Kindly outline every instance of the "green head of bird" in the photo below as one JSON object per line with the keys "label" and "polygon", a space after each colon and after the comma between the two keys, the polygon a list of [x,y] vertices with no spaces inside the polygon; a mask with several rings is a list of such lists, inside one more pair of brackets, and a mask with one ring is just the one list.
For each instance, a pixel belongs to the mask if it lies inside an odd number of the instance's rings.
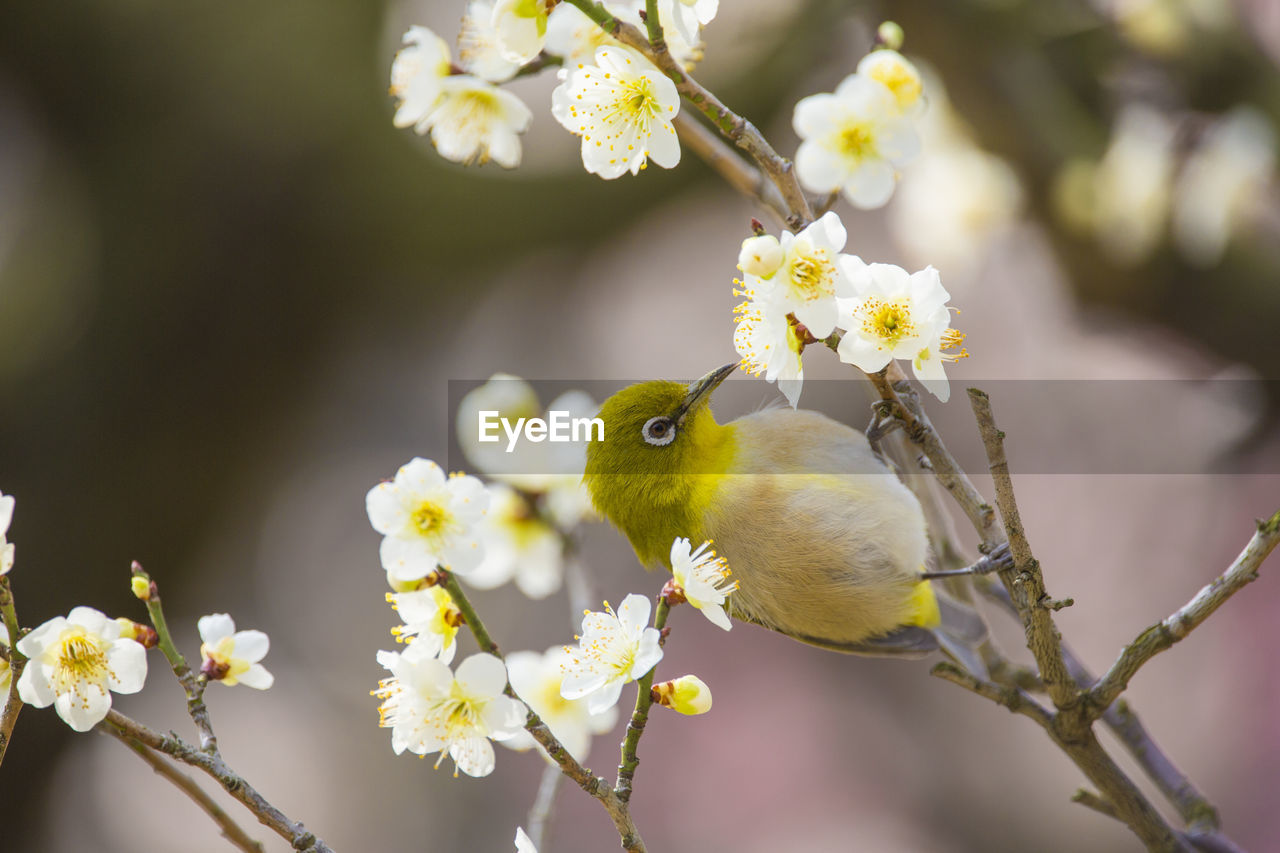
{"label": "green head of bird", "polygon": [[650,381],[626,387],[606,400],[598,415],[604,423],[604,440],[588,443],[585,480],[596,508],[627,534],[643,563],[652,566],[668,564],[671,541],[678,536],[691,538],[700,534],[702,512],[715,478],[725,475],[732,461],[733,445],[731,430],[717,423],[708,405],[711,394],[738,366],[737,362],[717,369],[689,385],[671,381]]}

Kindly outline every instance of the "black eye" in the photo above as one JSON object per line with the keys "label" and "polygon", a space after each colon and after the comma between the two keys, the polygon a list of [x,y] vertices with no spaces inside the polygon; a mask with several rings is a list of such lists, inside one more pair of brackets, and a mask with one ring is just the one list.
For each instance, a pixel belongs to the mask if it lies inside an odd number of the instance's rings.
{"label": "black eye", "polygon": [[674,423],[668,418],[663,415],[649,419],[642,428],[642,436],[647,443],[657,446],[663,446],[669,444],[675,437],[677,429]]}

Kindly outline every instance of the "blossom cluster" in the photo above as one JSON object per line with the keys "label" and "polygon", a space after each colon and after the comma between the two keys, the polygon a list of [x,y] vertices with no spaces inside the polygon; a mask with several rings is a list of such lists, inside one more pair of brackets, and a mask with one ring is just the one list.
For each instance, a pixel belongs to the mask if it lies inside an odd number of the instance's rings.
{"label": "blossom cluster", "polygon": [[894,359],[909,360],[916,377],[943,402],[950,396],[944,365],[968,355],[959,345],[965,336],[951,327],[950,297],[933,266],[912,274],[893,264],[867,263],[855,255],[843,253],[847,232],[838,215],[830,211],[798,233],[784,231],[780,238],[763,233],[743,241],[738,265],[743,274],[735,294],[747,297],[736,309],[735,345],[746,371],[776,382],[794,408],[797,404],[803,380],[802,351],[808,343],[824,340],[834,344],[840,359],[870,374],[883,369]]}
{"label": "blossom cluster", "polygon": [[[148,674],[146,651],[160,641],[156,629],[122,617],[114,619],[93,607],[76,606],[65,616],[55,616],[25,634],[14,644],[6,631],[0,632],[0,645],[13,648],[0,659],[0,697],[8,696],[15,670],[22,669],[16,687],[20,701],[37,708],[53,707],[58,716],[76,732],[89,731],[104,720],[112,707],[112,693],[124,695],[140,692]],[[204,682],[219,681],[228,687],[240,683],[263,690],[271,686],[274,678],[260,663],[270,645],[266,634],[260,631],[235,631],[234,621],[226,614],[211,614],[198,620],[202,656],[201,677]],[[0,492],[0,576],[8,574],[14,564],[14,545],[6,541],[16,501]],[[149,600],[152,586],[148,579],[135,575],[134,593],[140,600]]]}
{"label": "blossom cluster", "polygon": [[[499,85],[550,63],[561,64],[560,83],[552,95],[552,114],[561,125],[582,139],[581,151],[585,169],[607,179],[638,172],[651,160],[664,168],[673,168],[680,160],[680,148],[672,122],[681,102],[674,83],[642,54],[621,44],[575,6],[549,0],[471,0],[459,30],[457,66],[453,64],[448,43],[421,25],[409,28],[391,68],[391,92],[398,102],[393,124],[429,136],[444,158],[466,164],[492,161],[511,169],[521,162],[520,136],[532,122],[532,112],[517,96]],[[658,11],[672,59],[688,69],[700,58],[699,29],[714,18],[719,0],[661,0]],[[602,5],[614,18],[641,27],[643,1],[612,0]]]}
{"label": "blossom cluster", "polygon": [[[520,651],[501,658],[481,651],[451,670],[459,629],[467,621],[463,607],[441,582],[446,571],[468,585],[488,588],[515,575],[517,586],[535,598],[547,593],[544,584],[521,580],[532,562],[534,579],[544,577],[548,566],[539,564],[536,543],[545,534],[555,537],[559,554],[564,533],[553,521],[530,514],[556,490],[567,492],[557,503],[561,520],[575,523],[584,517],[565,508],[574,506],[566,474],[540,475],[526,472],[511,476],[523,489],[498,482],[488,486],[464,474],[447,475],[431,460],[416,458],[400,468],[394,478],[372,487],[365,504],[372,527],[384,537],[380,552],[389,582],[397,591],[386,596],[404,623],[391,632],[408,647],[400,652],[380,651],[376,659],[390,673],[371,694],[380,699],[380,726],[391,728],[394,751],[453,758],[456,773],[482,777],[495,769],[494,741],[516,750],[532,749],[537,743],[524,727],[528,710],[536,714],[571,755],[583,761],[593,737],[614,728],[622,687],[650,673],[663,656],[661,631],[651,623],[652,603],[642,595],[628,594],[617,610],[585,611],[575,646],[555,646],[544,652]],[[687,601],[723,630],[731,628],[726,599],[737,588],[726,562],[705,543],[694,550],[688,539],[676,538],[670,552],[673,577],[663,597],[670,604]],[[540,411],[528,384],[510,376],[497,376],[464,399],[459,418],[490,405],[508,413]],[[710,691],[702,680],[687,675],[654,687],[654,701],[686,715],[710,710]],[[503,526],[538,524],[537,530],[514,535]],[[482,445],[466,443],[482,461]],[[519,511],[502,508],[509,501],[519,501]],[[579,408],[594,409],[589,400],[577,399]]]}

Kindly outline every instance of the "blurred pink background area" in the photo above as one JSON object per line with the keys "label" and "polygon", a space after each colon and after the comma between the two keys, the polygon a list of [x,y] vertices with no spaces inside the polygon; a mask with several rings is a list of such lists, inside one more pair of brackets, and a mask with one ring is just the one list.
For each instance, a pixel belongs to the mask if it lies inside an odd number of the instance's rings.
{"label": "blurred pink background area", "polygon": [[[219,611],[271,635],[269,692],[210,686],[207,697],[226,760],[277,805],[339,850],[507,851],[535,796],[543,760],[499,747],[495,773],[477,781],[393,750],[377,724],[377,650],[394,647],[376,534],[365,517],[364,492],[413,456],[449,457],[449,380],[482,380],[498,371],[551,380],[692,379],[732,359],[736,252],[758,210],[695,161],[606,184],[582,172],[576,143],[548,114],[554,72],[514,86],[536,113],[519,171],[451,166],[425,140],[392,128],[385,75],[402,29],[420,22],[452,39],[462,2],[197,7],[78,0],[60,9],[0,11],[0,489],[17,497],[13,583],[23,624],[35,625],[80,603],[142,619],[128,588],[128,561],[138,558],[159,582],[180,648],[198,656],[197,617]],[[1055,441],[1084,457],[1102,434],[1179,448],[1176,473],[1025,473],[1015,477],[1023,520],[1053,596],[1076,601],[1055,617],[1067,642],[1095,672],[1224,569],[1280,503],[1280,447],[1269,389],[1280,376],[1277,210],[1274,174],[1216,257],[1186,254],[1173,231],[1174,208],[1141,223],[1105,167],[1115,118],[1131,100],[1213,117],[1247,101],[1275,126],[1280,93],[1274,4],[1097,2],[1051,4],[722,3],[698,77],[751,117],[785,154],[794,150],[791,105],[854,70],[878,21],[892,13],[907,29],[906,51],[935,81],[924,145],[993,158],[990,170],[940,162],[924,187],[904,179],[888,209],[861,213],[839,203],[852,251],[867,260],[939,268],[972,357],[951,366],[952,401],[926,400],[956,447],[979,446],[962,388],[1000,380],[1181,380],[1167,413],[1053,410],[1051,435],[1024,436],[1005,424],[1014,471],[1027,447]],[[714,710],[688,719],[655,707],[640,749],[633,813],[651,851],[1131,851],[1140,845],[1123,826],[1068,801],[1085,778],[1030,722],[928,675],[930,663],[841,657],[741,623],[726,634],[684,606],[673,611],[661,676],[696,673],[713,689]],[[1126,695],[1160,745],[1220,810],[1227,835],[1251,852],[1278,849],[1280,565],[1273,556],[1256,581],[1187,639],[1143,668]],[[24,710],[0,776],[0,833],[5,851],[230,850],[196,808],[110,738],[72,734],[50,711]],[[564,593],[532,602],[509,585],[473,598],[504,651],[571,643],[577,618]],[[583,528],[583,557],[598,599],[656,594],[665,578],[645,574],[619,532],[596,522]],[[601,807],[566,781],[542,853],[615,850],[618,837]],[[179,689],[153,651],[147,689],[115,705],[155,729],[194,738]],[[1068,160],[1090,164],[1091,207],[1059,210],[1058,175]],[[806,379],[850,379],[852,369],[820,347],[806,352]],[[612,779],[624,723],[594,741],[588,765]],[[1010,656],[1028,661],[1018,626],[993,611],[995,633]],[[837,414],[860,430],[868,418],[853,380]],[[738,374],[757,406],[779,397],[773,385]],[[1073,96],[1072,102],[1029,104],[1021,85]],[[289,848],[246,815],[241,823],[271,851]],[[1215,388],[1253,382],[1256,398],[1224,401]],[[1105,731],[1101,737],[1126,769],[1134,765]],[[1229,17],[1195,17],[1183,9],[1206,5]]]}

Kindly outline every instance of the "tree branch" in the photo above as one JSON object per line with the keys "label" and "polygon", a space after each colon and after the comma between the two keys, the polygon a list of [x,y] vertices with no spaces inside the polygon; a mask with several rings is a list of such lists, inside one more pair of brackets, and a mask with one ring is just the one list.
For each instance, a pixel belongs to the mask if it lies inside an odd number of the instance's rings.
{"label": "tree branch", "polygon": [[1052,714],[1023,691],[1014,687],[998,685],[981,679],[949,661],[943,661],[933,667],[930,674],[962,687],[1011,711],[1028,717],[1047,729],[1052,721]]}
{"label": "tree branch", "polygon": [[745,161],[716,134],[691,115],[681,112],[673,120],[673,124],[683,144],[721,176],[732,187],[745,196],[758,202],[776,216],[779,223],[786,223],[788,216],[786,207],[776,187],[757,169]]}
{"label": "tree branch", "polygon": [[527,834],[536,850],[542,850],[547,836],[547,831],[560,783],[566,776],[555,764],[547,764],[540,780],[535,799],[528,812],[525,825]]}
{"label": "tree branch", "polygon": [[128,747],[152,768],[159,775],[163,777],[185,794],[217,824],[225,838],[245,853],[263,853],[264,848],[261,843],[253,839],[189,776],[181,772],[146,746],[113,726],[104,726],[97,730],[117,739]]}
{"label": "tree branch", "polygon": [[157,585],[138,562],[134,561],[131,567],[133,577],[142,579],[149,587],[147,597],[143,600],[158,638],[158,646],[168,661],[176,677],[184,690],[187,700],[188,713],[200,734],[201,749],[210,753],[217,752],[217,743],[207,707],[203,700],[203,693],[207,682],[193,673],[184,657],[174,643],[165,618]]}
{"label": "tree branch", "polygon": [[1119,657],[1088,694],[1088,703],[1092,706],[1090,714],[1095,719],[1118,698],[1140,667],[1156,655],[1183,639],[1228,599],[1258,577],[1258,568],[1280,541],[1280,510],[1266,520],[1258,522],[1257,529],[1250,541],[1224,573],[1203,588],[1186,604],[1171,615],[1142,633],[1124,649]]}
{"label": "tree branch", "polygon": [[998,573],[1023,622],[1028,647],[1033,654],[1051,700],[1060,711],[1079,703],[1080,691],[1067,669],[1061,650],[1061,638],[1053,621],[1048,596],[1038,562],[1034,557],[1021,522],[1003,444],[1004,434],[996,426],[988,395],[972,387],[968,393],[987,454],[996,492],[996,501],[1009,543],[1014,565]]}
{"label": "tree branch", "polygon": [[216,751],[210,752],[196,748],[174,735],[165,736],[112,709],[100,725],[112,728],[119,734],[200,770],[215,779],[229,794],[252,812],[261,823],[286,840],[300,853],[334,853],[331,849],[300,823],[291,820],[268,801],[245,780],[230,769]]}
{"label": "tree branch", "polygon": [[[656,665],[637,681],[637,696],[632,716],[629,722],[621,749],[621,759],[615,784],[615,791],[618,798],[625,802],[629,801],[632,791],[634,776],[639,763],[637,752],[639,740],[647,723],[648,712],[652,701],[651,691]],[[665,627],[669,611],[669,606],[664,597],[660,596],[655,613],[653,627],[661,632]]]}

